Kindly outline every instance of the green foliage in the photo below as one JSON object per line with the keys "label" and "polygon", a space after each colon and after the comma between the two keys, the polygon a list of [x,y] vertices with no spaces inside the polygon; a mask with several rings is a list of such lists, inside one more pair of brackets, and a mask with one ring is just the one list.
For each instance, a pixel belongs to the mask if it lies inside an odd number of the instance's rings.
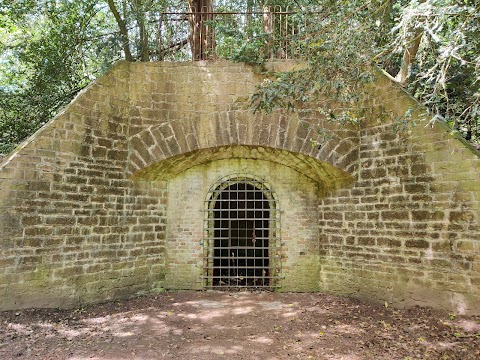
{"label": "green foliage", "polygon": [[[370,29],[372,22],[366,15],[366,11],[351,5],[339,9],[335,8],[313,13],[309,12],[296,14],[298,18],[306,19],[305,24],[305,31],[291,40],[298,52],[298,56],[307,63],[307,68],[300,70],[280,74],[276,79],[264,81],[253,95],[251,99],[251,103],[255,111],[272,111],[278,108],[283,108],[294,111],[305,103],[315,101],[320,111],[327,119],[344,123],[348,122],[356,124],[363,115],[357,111],[361,106],[362,100],[359,95],[359,88],[374,78],[374,74],[370,65],[370,58],[374,44],[374,38]],[[350,12],[355,15],[350,17],[348,21],[343,21],[346,12]]]}
{"label": "green foliage", "polygon": [[408,130],[412,127],[417,125],[415,121],[413,120],[412,119],[412,113],[413,109],[409,108],[401,117],[396,117],[392,120],[394,120],[393,125],[393,131],[396,132],[403,132]]}
{"label": "green foliage", "polygon": [[263,65],[266,61],[266,52],[261,50],[264,44],[260,37],[255,38],[257,39],[251,41],[247,41],[241,44],[236,50],[230,54],[232,55],[226,58],[236,62],[243,62],[248,64],[257,65]]}
{"label": "green foliage", "polygon": [[105,12],[101,11],[96,0],[89,0],[81,2],[64,0],[53,2],[35,1],[17,1],[13,6],[5,6],[3,0],[0,6],[0,15],[1,23],[0,34],[2,41],[0,57],[0,128],[0,153],[6,153],[48,121],[60,108],[70,102],[77,92],[84,87],[101,72],[109,67],[111,62],[120,56],[117,46],[104,47],[102,35],[108,23]]}
{"label": "green foliage", "polygon": [[[32,107],[33,104],[26,98],[18,95],[6,94],[4,90],[0,89],[0,153],[7,153],[18,143],[23,139],[30,135],[37,130],[38,126],[36,122],[35,116],[31,117],[30,114],[37,114],[38,110]],[[19,116],[19,114],[24,114],[27,116]]]}
{"label": "green foliage", "polygon": [[416,61],[411,68],[409,79],[406,85],[407,90],[423,103],[429,107],[434,115],[445,120],[468,140],[475,142],[480,142],[480,115],[479,111],[480,99],[480,4],[474,1],[438,0],[430,0],[422,3],[412,2],[404,8],[398,25],[393,28],[396,39],[394,50],[399,52],[403,43],[408,39],[409,33],[404,29],[421,28],[423,34],[422,41]]}
{"label": "green foliage", "polygon": [[[215,30],[215,56],[237,62],[242,62],[254,65],[262,65],[266,60],[267,55],[265,49],[265,44],[268,39],[268,35],[264,31],[261,17],[253,15],[248,16],[247,21],[244,20],[244,16],[232,15],[225,15],[211,21],[207,21],[206,24]],[[232,12],[236,10],[225,6],[215,11]]]}
{"label": "green foliage", "polygon": [[[293,110],[301,108],[303,103],[315,100],[320,103],[320,110],[328,120],[359,123],[366,112],[361,109],[362,99],[358,98],[358,88],[373,78],[369,63],[375,62],[395,77],[404,63],[403,54],[416,40],[420,40],[418,52],[408,69],[408,75],[404,87],[431,110],[432,119],[443,119],[469,141],[480,143],[480,6],[476,1],[462,0],[385,1],[358,1],[338,2],[322,1],[316,12],[305,12],[298,15],[306,20],[304,35],[290,39],[298,51],[298,56],[308,62],[307,69],[293,73],[281,74],[276,79],[266,80],[252,97],[252,106],[257,111],[272,111],[278,108]],[[408,129],[409,116],[396,120],[396,130]],[[323,104],[325,98],[336,104],[337,111],[333,112],[327,103]],[[360,113],[350,114],[354,108],[360,108]]]}
{"label": "green foliage", "polygon": [[[206,25],[215,31],[215,52],[209,55],[252,64],[260,68],[268,59],[287,54],[305,62],[307,66],[299,70],[273,75],[262,83],[251,97],[253,110],[270,112],[280,108],[290,111],[297,111],[314,102],[317,109],[327,120],[347,124],[359,125],[368,112],[358,90],[373,78],[371,63],[377,64],[395,77],[405,63],[405,51],[418,41],[418,50],[408,67],[408,74],[401,84],[431,110],[432,119],[443,119],[468,140],[480,144],[480,6],[477,0],[373,0],[369,1],[297,0],[216,0],[215,10],[221,12],[247,12],[240,16],[230,15],[207,20]],[[105,0],[0,0],[0,153],[6,153],[47,121],[81,89],[118,59],[124,56],[124,44],[116,21]],[[133,60],[186,60],[190,54],[188,17],[172,16],[170,23],[162,12],[182,12],[187,10],[187,0],[115,0],[114,3],[125,23]],[[279,21],[269,24],[263,12],[268,9],[290,11],[288,21],[296,31],[285,30]],[[394,119],[398,132],[412,125],[407,113],[402,119]],[[319,144],[329,140],[327,135],[320,131]]]}

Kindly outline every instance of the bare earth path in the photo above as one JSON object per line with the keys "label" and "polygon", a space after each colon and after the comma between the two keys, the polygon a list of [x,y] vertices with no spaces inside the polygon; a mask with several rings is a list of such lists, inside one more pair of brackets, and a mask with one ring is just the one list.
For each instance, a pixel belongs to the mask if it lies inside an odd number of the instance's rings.
{"label": "bare earth path", "polygon": [[399,310],[321,294],[186,292],[175,292],[97,305],[81,309],[66,310],[44,309],[0,313],[0,359],[203,359],[381,359],[480,359],[480,317],[464,317],[423,308]]}

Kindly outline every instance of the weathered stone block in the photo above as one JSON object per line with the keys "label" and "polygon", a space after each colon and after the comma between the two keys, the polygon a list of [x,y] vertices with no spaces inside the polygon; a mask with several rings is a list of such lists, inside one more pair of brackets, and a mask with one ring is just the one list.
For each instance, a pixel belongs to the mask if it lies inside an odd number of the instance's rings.
{"label": "weathered stone block", "polygon": [[430,247],[430,243],[428,241],[424,240],[416,239],[418,240],[406,240],[405,242],[405,246],[408,248],[413,248],[426,249]]}
{"label": "weathered stone block", "polygon": [[[282,221],[277,227],[284,243],[279,258],[283,265],[282,291],[324,291],[373,299],[406,299],[402,304],[426,303],[435,306],[452,308],[451,298],[461,290],[466,309],[480,308],[473,295],[480,270],[478,254],[480,194],[478,183],[479,158],[446,132],[417,127],[410,133],[393,133],[388,118],[363,124],[361,129],[344,129],[323,121],[318,113],[253,115],[242,106],[257,81],[249,69],[239,64],[216,63],[206,64],[139,64],[122,62],[84,94],[28,144],[17,152],[9,163],[0,165],[0,248],[11,249],[0,264],[11,276],[2,276],[1,281],[11,287],[25,280],[24,293],[33,294],[21,306],[55,306],[61,303],[72,303],[72,293],[81,301],[93,301],[145,291],[155,286],[179,288],[201,288],[203,227],[206,193],[218,177],[237,172],[259,173],[272,182],[282,211]],[[399,89],[395,104],[375,97],[372,102],[373,109],[382,101],[386,111],[404,112],[409,101]],[[322,126],[332,133],[333,139],[317,149],[310,142],[317,126]],[[380,89],[398,90],[380,80]],[[456,277],[446,276],[450,268],[455,268]],[[9,292],[6,304],[16,303]],[[133,174],[138,178],[134,181],[125,180]],[[50,271],[39,271],[46,263]],[[25,259],[20,263],[12,262],[14,258]]]}

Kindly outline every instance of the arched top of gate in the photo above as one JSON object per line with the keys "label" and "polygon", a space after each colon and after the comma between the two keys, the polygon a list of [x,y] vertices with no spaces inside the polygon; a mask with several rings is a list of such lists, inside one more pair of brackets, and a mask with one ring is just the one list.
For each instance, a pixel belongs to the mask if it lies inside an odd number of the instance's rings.
{"label": "arched top of gate", "polygon": [[273,210],[278,206],[277,201],[278,203],[277,197],[271,185],[265,177],[261,177],[250,173],[234,173],[219,178],[210,188],[208,192],[205,200],[207,208],[211,208],[222,191],[235,184],[247,184],[261,191],[263,195],[269,203],[271,209]]}

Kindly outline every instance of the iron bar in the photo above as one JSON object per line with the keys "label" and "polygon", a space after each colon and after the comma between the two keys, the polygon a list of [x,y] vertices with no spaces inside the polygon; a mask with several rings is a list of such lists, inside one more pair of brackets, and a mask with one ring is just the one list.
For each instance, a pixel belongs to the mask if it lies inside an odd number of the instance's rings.
{"label": "iron bar", "polygon": [[274,288],[279,286],[280,280],[280,233],[279,229],[280,213],[271,188],[264,180],[248,174],[234,174],[218,180],[210,190],[205,203],[206,218],[205,219],[203,247],[204,251],[203,282],[205,288]]}

